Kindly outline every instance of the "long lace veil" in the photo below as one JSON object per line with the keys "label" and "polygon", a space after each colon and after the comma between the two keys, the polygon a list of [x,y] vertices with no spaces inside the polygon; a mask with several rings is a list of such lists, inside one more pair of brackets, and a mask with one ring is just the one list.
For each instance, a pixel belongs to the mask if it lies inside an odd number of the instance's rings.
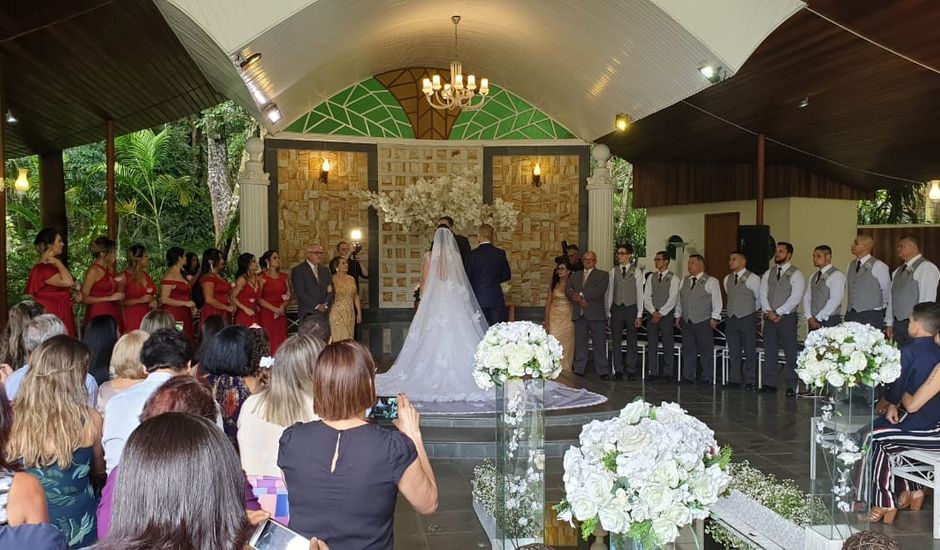
{"label": "long lace veil", "polygon": [[442,318],[463,315],[473,320],[479,329],[479,341],[489,326],[486,321],[467,277],[456,241],[451,230],[439,227],[436,231],[430,256],[428,272],[421,293],[421,302],[411,327],[419,323],[430,322],[439,323]]}

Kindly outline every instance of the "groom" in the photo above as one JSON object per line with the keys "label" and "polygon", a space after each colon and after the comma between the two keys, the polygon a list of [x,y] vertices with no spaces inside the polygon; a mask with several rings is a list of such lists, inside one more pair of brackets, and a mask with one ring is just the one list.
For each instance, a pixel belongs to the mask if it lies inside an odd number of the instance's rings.
{"label": "groom", "polygon": [[489,325],[493,325],[499,322],[506,322],[508,318],[501,283],[510,280],[511,274],[505,251],[491,244],[494,237],[494,228],[488,224],[482,224],[479,229],[478,238],[479,246],[468,254],[465,267],[467,276],[478,302]]}

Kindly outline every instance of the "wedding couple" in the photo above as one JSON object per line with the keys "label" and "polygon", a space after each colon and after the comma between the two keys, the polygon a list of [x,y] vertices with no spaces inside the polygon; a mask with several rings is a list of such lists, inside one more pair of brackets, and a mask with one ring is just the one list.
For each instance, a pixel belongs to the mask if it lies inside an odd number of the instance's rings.
{"label": "wedding couple", "polygon": [[482,390],[476,386],[472,376],[474,355],[477,347],[489,325],[506,320],[505,302],[500,283],[508,281],[511,275],[505,252],[492,244],[494,233],[492,226],[485,224],[480,227],[478,248],[467,252],[465,262],[452,229],[453,222],[445,216],[436,230],[431,249],[424,257],[421,284],[421,300],[400,353],[389,371],[376,377],[376,391],[378,395],[407,394],[412,401],[424,402],[477,401],[493,399],[492,392]]}

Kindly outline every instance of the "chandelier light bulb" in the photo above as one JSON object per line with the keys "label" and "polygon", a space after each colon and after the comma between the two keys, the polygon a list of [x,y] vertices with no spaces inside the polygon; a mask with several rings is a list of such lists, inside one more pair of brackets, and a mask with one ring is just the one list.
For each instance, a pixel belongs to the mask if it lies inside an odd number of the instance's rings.
{"label": "chandelier light bulb", "polygon": [[441,110],[458,110],[475,111],[481,109],[489,90],[487,78],[481,78],[478,88],[476,75],[464,75],[461,64],[458,60],[457,49],[457,30],[461,17],[456,15],[451,18],[454,28],[454,60],[450,65],[450,82],[443,82],[441,76],[436,74],[431,75],[430,82],[423,78],[422,91],[431,107]]}
{"label": "chandelier light bulb", "polygon": [[940,201],[940,180],[933,180],[929,183],[931,183],[931,187],[928,194],[928,198],[933,201]]}

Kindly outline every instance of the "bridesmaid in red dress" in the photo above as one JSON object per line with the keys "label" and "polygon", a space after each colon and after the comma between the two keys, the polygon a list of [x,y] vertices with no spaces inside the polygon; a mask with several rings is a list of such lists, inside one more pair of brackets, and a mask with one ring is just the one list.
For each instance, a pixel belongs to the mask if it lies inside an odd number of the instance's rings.
{"label": "bridesmaid in red dress", "polygon": [[247,253],[242,253],[237,260],[237,270],[235,283],[232,293],[233,301],[236,308],[234,320],[237,325],[248,327],[258,322],[258,299],[261,289],[261,281],[258,275],[258,262],[254,255]]}
{"label": "bridesmaid in red dress", "polygon": [[123,308],[124,314],[124,332],[126,333],[140,328],[141,321],[148,312],[156,307],[156,286],[147,271],[149,267],[149,255],[143,245],[135,244],[128,249],[128,269],[124,272],[125,283]]}
{"label": "bridesmaid in red dress", "polygon": [[272,356],[278,348],[287,338],[288,321],[285,309],[291,298],[291,292],[288,275],[280,272],[279,253],[275,250],[267,250],[260,259],[260,267],[265,270],[261,275],[262,283],[259,301],[260,308],[259,323],[268,333]]}
{"label": "bridesmaid in red dress", "polygon": [[191,297],[191,291],[190,284],[183,273],[186,262],[184,249],[177,247],[172,247],[166,251],[167,268],[160,281],[161,291],[160,300],[162,309],[171,314],[177,323],[182,323],[182,331],[189,339],[191,344],[195,342],[195,336],[193,320],[197,308]]}
{"label": "bridesmaid in red dress", "polygon": [[113,270],[116,260],[116,243],[104,235],[94,240],[89,247],[94,260],[86,272],[82,285],[83,302],[87,307],[83,326],[87,326],[90,320],[98,316],[109,315],[115,319],[120,333],[124,333],[123,324],[123,317],[120,306],[124,298],[122,287],[124,282],[123,276],[117,277]]}
{"label": "bridesmaid in red dress", "polygon": [[200,316],[201,322],[209,317],[215,315],[222,317],[226,322],[231,322],[232,314],[235,310],[235,306],[231,302],[231,295],[232,285],[219,274],[225,265],[225,260],[220,250],[211,248],[204,251],[200,273],[197,282],[200,286],[204,302]]}
{"label": "bridesmaid in red dress", "polygon": [[38,262],[31,269],[26,284],[25,293],[33,297],[35,301],[44,307],[45,312],[58,316],[64,323],[70,336],[77,336],[72,306],[71,289],[75,282],[68,269],[58,257],[63,251],[64,245],[61,235],[53,228],[44,228],[37,235],[34,241],[35,246],[40,255]]}

